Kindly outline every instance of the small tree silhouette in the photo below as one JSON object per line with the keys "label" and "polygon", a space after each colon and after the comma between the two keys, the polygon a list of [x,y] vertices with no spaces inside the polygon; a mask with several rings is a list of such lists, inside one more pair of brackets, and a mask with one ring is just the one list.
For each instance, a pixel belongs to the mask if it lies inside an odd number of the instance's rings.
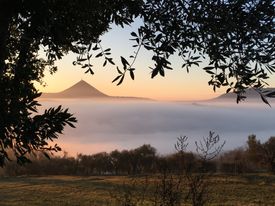
{"label": "small tree silhouette", "polygon": [[[209,179],[214,173],[206,167],[208,163],[219,155],[226,141],[220,142],[220,137],[210,130],[208,137],[204,138],[200,141],[195,141],[197,156],[190,162],[190,154],[186,150],[188,146],[188,136],[183,136],[179,137],[175,145],[175,148],[178,153],[177,156],[179,165],[177,171],[172,170],[167,164],[162,165],[159,170],[159,174],[153,177],[153,184],[151,188],[150,183],[146,178],[141,187],[137,182],[135,178],[131,184],[124,184],[115,190],[120,192],[111,195],[119,204],[121,206],[133,206],[144,205],[155,206],[179,206],[182,204],[190,201],[193,206],[204,206],[210,200],[209,193],[210,187],[211,187]],[[152,195],[146,203],[146,191],[152,192]],[[190,163],[196,159],[197,164]]]}
{"label": "small tree silhouette", "polygon": [[202,206],[206,204],[209,199],[208,192],[209,194],[210,185],[209,178],[213,175],[213,171],[208,171],[207,167],[207,163],[217,157],[220,153],[222,149],[226,142],[224,141],[220,143],[220,139],[219,135],[216,135],[215,132],[210,131],[208,137],[203,137],[202,141],[197,141],[195,142],[197,154],[198,155],[200,164],[197,173],[193,173],[191,169],[185,170],[185,177],[188,183],[188,187],[189,191],[187,197],[190,198],[193,206]]}

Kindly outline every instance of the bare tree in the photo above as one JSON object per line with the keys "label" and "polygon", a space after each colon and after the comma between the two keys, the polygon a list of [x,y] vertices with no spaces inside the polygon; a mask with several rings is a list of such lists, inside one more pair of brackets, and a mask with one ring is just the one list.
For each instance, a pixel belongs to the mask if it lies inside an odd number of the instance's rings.
{"label": "bare tree", "polygon": [[[206,204],[209,199],[208,192],[209,194],[210,185],[209,178],[213,175],[213,171],[209,170],[207,166],[210,161],[217,157],[220,153],[226,141],[220,142],[220,137],[213,132],[211,130],[208,137],[204,138],[200,141],[195,142],[198,159],[199,162],[195,165],[198,165],[198,168],[195,168],[191,165],[187,163],[185,156],[188,143],[187,144],[188,138],[186,136],[178,138],[178,140],[175,146],[176,150],[182,155],[182,174],[184,178],[188,191],[186,198],[186,200],[191,200],[193,206],[202,206]],[[179,178],[183,178],[180,175]]]}

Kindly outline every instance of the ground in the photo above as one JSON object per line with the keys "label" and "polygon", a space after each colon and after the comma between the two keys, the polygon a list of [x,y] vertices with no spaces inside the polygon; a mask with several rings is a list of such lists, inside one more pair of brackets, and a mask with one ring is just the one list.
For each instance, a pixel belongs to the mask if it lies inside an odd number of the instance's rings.
{"label": "ground", "polygon": [[[51,206],[97,206],[101,205],[105,206],[110,205],[110,206],[114,205],[114,194],[118,194],[118,189],[124,182],[128,182],[132,180],[132,177],[116,176],[96,176],[88,177],[66,176],[52,176],[32,177],[0,177],[0,206],[32,206],[36,205]],[[211,180],[211,189],[209,195],[210,201],[208,205],[275,205],[275,176],[266,174],[247,174],[238,176],[230,175],[215,175]],[[138,181],[144,179],[144,177],[138,177]]]}

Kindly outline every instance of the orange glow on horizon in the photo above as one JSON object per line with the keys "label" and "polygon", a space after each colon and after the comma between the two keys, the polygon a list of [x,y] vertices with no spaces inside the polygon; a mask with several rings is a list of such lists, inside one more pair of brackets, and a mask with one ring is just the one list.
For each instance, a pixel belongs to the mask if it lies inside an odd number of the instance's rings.
{"label": "orange glow on horizon", "polygon": [[[152,79],[152,84],[146,83],[149,85],[138,85],[138,83],[132,82],[125,82],[124,85],[118,87],[114,84],[105,81],[99,82],[101,80],[98,80],[95,82],[86,78],[82,80],[87,82],[97,89],[105,94],[110,96],[129,97],[138,97],[147,98],[155,100],[166,101],[177,101],[184,100],[182,101],[197,100],[204,100],[213,98],[223,93],[222,91],[214,92],[211,87],[203,86],[199,85],[190,89],[183,89],[183,90],[175,88],[177,85],[171,85],[165,86],[167,85],[155,84]],[[54,82],[54,80],[47,82],[48,86],[44,87],[38,84],[37,87],[41,92],[46,92],[53,93],[60,92],[68,88],[76,83],[82,79],[75,81],[58,81]]]}
{"label": "orange glow on horizon", "polygon": [[[37,83],[36,86],[41,92],[48,92],[53,93],[60,92],[70,87],[82,79],[87,82],[100,91],[111,96],[120,96],[141,97],[164,101],[180,101],[201,100],[210,99],[220,95],[220,94],[224,93],[224,89],[220,89],[215,93],[207,83],[209,79],[208,75],[197,69],[188,73],[182,69],[176,67],[174,71],[168,71],[165,77],[158,76],[151,80],[150,73],[151,70],[140,66],[140,70],[137,70],[135,76],[135,80],[131,80],[130,76],[126,75],[124,82],[120,86],[116,86],[116,84],[111,82],[117,75],[116,69],[110,68],[94,69],[95,75],[85,74],[81,68],[72,65],[73,57],[69,55],[65,57],[63,61],[59,62],[57,65],[59,69],[57,73],[51,75],[48,73],[45,74],[44,82],[48,85],[45,87]],[[100,68],[101,66],[95,67]]]}

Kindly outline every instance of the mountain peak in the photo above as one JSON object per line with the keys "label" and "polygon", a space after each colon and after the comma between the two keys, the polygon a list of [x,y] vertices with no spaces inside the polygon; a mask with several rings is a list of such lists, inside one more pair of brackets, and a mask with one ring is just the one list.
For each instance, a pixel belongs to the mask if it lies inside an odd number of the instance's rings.
{"label": "mountain peak", "polygon": [[91,85],[85,81],[83,80],[81,80],[75,84],[67,89],[61,92],[57,93],[48,94],[44,94],[44,97],[66,98],[105,98],[109,97],[109,96],[101,92]]}
{"label": "mountain peak", "polygon": [[63,91],[63,92],[67,90],[70,90],[75,88],[83,90],[85,89],[86,90],[96,90],[101,93],[100,91],[99,91],[94,87],[85,81],[81,79],[81,80],[76,83],[67,89]]}
{"label": "mountain peak", "polygon": [[97,99],[112,100],[147,100],[147,101],[151,99],[149,99],[134,97],[125,97],[109,96],[105,94],[98,90],[94,87],[82,79],[76,83],[67,89],[66,89],[63,91],[56,93],[44,93],[42,94],[42,98],[70,98],[74,99],[85,98]]}
{"label": "mountain peak", "polygon": [[93,87],[91,85],[82,79],[74,85],[72,86],[86,86]]}
{"label": "mountain peak", "polygon": [[101,92],[91,85],[85,81],[83,80],[81,80],[69,88],[65,90],[62,92],[60,93],[62,94],[69,97],[73,96],[74,97],[92,97],[101,98],[108,97],[107,95]]}

